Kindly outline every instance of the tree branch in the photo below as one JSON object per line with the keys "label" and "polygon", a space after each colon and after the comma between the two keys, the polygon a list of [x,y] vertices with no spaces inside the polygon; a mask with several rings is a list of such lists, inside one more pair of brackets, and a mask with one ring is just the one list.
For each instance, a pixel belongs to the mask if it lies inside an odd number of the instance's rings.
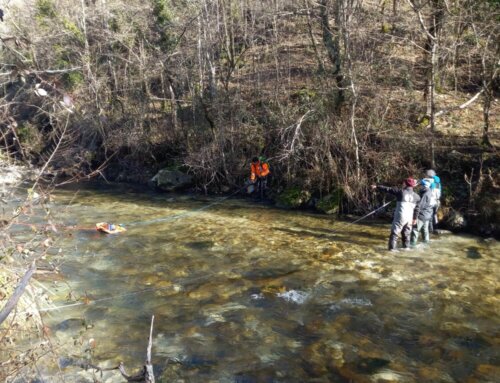
{"label": "tree branch", "polygon": [[476,101],[479,96],[483,93],[484,93],[485,89],[483,88],[470,99],[466,102],[458,106],[443,109],[439,111],[434,114],[434,117],[438,117],[440,116],[448,113],[455,110],[461,110],[466,108],[471,104]]}
{"label": "tree branch", "polygon": [[24,292],[29,281],[36,269],[36,265],[34,261],[31,266],[25,274],[14,292],[7,302],[4,307],[0,312],[0,324],[6,319],[14,307],[16,306],[19,299]]}
{"label": "tree branch", "polygon": [[412,0],[407,0],[407,1],[412,9],[414,10],[418,17],[419,22],[421,27],[427,36],[432,40],[436,40],[436,36],[432,35],[429,31],[424,22],[423,17],[420,11],[415,5]]}
{"label": "tree branch", "polygon": [[[477,93],[470,99],[464,103],[458,106],[443,109],[439,111],[434,114],[434,117],[438,117],[442,115],[446,114],[452,111],[465,109],[477,100],[481,94],[483,94],[490,85],[496,78],[498,73],[498,67],[493,74],[491,80]],[[500,60],[496,63],[500,65]]]}

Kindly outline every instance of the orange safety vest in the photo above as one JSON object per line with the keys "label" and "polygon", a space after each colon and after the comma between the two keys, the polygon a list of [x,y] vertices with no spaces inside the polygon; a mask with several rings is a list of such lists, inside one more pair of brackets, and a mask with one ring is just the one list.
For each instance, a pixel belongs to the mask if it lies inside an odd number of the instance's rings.
{"label": "orange safety vest", "polygon": [[266,162],[262,163],[260,161],[256,163],[251,163],[251,173],[250,180],[254,182],[257,176],[262,177],[264,177],[270,174],[269,166]]}

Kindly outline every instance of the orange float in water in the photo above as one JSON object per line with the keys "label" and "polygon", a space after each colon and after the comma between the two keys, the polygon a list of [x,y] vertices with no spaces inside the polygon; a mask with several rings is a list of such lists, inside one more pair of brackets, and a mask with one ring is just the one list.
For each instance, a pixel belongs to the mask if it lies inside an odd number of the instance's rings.
{"label": "orange float in water", "polygon": [[126,228],[121,225],[117,225],[104,222],[101,222],[96,224],[96,229],[101,232],[103,232],[107,234],[115,234],[120,233],[126,231]]}

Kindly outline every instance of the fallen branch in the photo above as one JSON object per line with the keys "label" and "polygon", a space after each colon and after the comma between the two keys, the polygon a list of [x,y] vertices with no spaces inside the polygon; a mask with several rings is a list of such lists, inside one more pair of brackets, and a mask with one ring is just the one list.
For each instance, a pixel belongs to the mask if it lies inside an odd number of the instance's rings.
{"label": "fallen branch", "polygon": [[15,307],[18,301],[24,292],[29,281],[36,269],[36,265],[34,261],[29,270],[25,274],[16,288],[14,292],[7,302],[4,307],[0,312],[0,325],[7,318],[10,313]]}
{"label": "fallen branch", "polygon": [[[434,117],[438,117],[452,111],[458,110],[462,110],[466,108],[477,100],[481,94],[483,94],[489,87],[496,78],[499,70],[498,71],[498,67],[493,74],[489,82],[485,84],[479,92],[474,95],[474,96],[464,103],[458,106],[443,109],[439,111],[434,114]],[[500,65],[500,59],[497,63],[497,65]]]}
{"label": "fallen branch", "polygon": [[434,117],[438,117],[442,115],[446,114],[452,111],[465,109],[466,108],[474,102],[476,101],[479,96],[483,93],[484,93],[485,89],[483,88],[476,94],[470,99],[466,102],[458,106],[443,109],[439,111],[434,114]]}
{"label": "fallen branch", "polygon": [[37,74],[63,74],[76,71],[82,70],[82,67],[72,67],[74,68],[58,69],[54,69],[40,70],[27,72],[27,74],[32,74],[30,73]]}

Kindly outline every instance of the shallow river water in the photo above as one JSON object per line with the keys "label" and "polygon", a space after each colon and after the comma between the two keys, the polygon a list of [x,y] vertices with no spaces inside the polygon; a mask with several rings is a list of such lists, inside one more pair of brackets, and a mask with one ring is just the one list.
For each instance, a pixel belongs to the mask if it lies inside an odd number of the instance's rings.
{"label": "shallow river water", "polygon": [[[495,240],[457,235],[434,236],[431,244],[408,251],[386,252],[389,222],[353,224],[306,212],[286,211],[240,199],[230,199],[204,209],[217,198],[196,198],[139,192],[123,187],[58,191],[50,205],[60,222],[78,227],[61,233],[49,252],[51,261],[59,265],[61,276],[54,282],[49,275],[38,277],[48,290],[51,302],[42,304],[45,322],[58,349],[57,368],[50,357],[39,372],[48,382],[57,380],[91,382],[91,374],[77,366],[83,359],[102,367],[112,367],[122,360],[129,372],[136,372],[144,362],[151,318],[155,314],[152,358],[158,382],[494,382],[500,375],[500,321],[499,244]],[[89,228],[101,221],[124,223],[128,231],[118,235],[103,235]],[[124,381],[117,371],[109,371],[98,380],[113,382]],[[22,227],[12,234],[22,236]]]}

